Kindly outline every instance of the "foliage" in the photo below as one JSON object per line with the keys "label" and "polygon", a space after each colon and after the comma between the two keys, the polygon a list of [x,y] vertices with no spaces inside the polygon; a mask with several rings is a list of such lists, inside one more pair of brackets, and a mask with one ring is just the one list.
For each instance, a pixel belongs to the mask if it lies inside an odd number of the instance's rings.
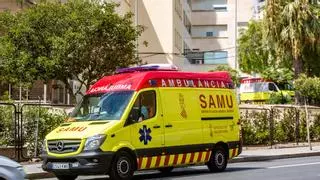
{"label": "foliage", "polygon": [[290,83],[293,79],[293,71],[290,69],[286,68],[282,68],[268,67],[262,73],[261,71],[261,76],[265,79],[271,80],[277,83]]}
{"label": "foliage", "polygon": [[[293,108],[273,108],[272,115],[271,115],[269,110],[249,110],[241,109],[241,119],[242,133],[243,141],[244,145],[270,144],[270,137],[271,129],[273,129],[273,142],[276,143],[301,142],[307,142],[307,130],[305,112],[304,108],[299,109]],[[311,121],[310,126],[310,134],[311,140],[316,141],[320,141],[320,115],[319,113],[308,119]],[[269,123],[272,119],[273,123]],[[274,125],[271,128],[270,125]]]}
{"label": "foliage", "polygon": [[[268,44],[269,46],[273,46],[276,51],[276,55],[281,58],[278,60],[282,61],[289,60],[284,64],[291,64],[294,69],[296,79],[301,72],[305,71],[304,64],[308,64],[308,60],[305,51],[308,50],[308,51],[312,50],[312,54],[316,54],[320,53],[315,49],[319,45],[320,29],[320,24],[319,17],[315,15],[315,9],[319,8],[313,5],[307,0],[302,0],[298,1],[294,0],[271,0],[266,2],[266,8],[263,21],[264,21],[264,27],[265,35],[264,39]],[[290,59],[282,58],[284,57],[291,57]]]}
{"label": "foliage", "polygon": [[[5,13],[0,15],[0,21],[9,22],[15,22],[3,27],[0,25],[0,32],[4,32],[0,38],[0,67],[6,75],[8,81],[13,82],[32,82],[39,79],[44,80],[54,79],[63,81],[65,84],[69,84],[67,79],[76,79],[86,88],[104,75],[108,75],[114,72],[117,67],[124,67],[141,62],[135,56],[135,39],[141,34],[142,30],[133,26],[132,19],[132,14],[127,14],[123,16],[118,15],[115,11],[116,4],[92,0],[71,0],[66,3],[52,2],[43,1],[32,7],[18,12],[14,14]],[[67,86],[71,90],[72,87]]]}
{"label": "foliage", "polygon": [[271,93],[270,97],[266,103],[269,104],[288,104],[292,103],[292,101],[291,97],[286,94],[282,94],[281,92],[275,92]]}
{"label": "foliage", "polygon": [[295,84],[294,84],[297,91],[302,95],[308,99],[308,103],[311,104],[316,105],[320,105],[320,78],[318,77],[307,77],[307,76],[303,74],[299,76],[299,77],[296,81],[295,79]]}
{"label": "foliage", "polygon": [[247,30],[241,33],[242,35],[239,40],[239,45],[240,67],[242,71],[249,73],[253,72],[258,73],[263,73],[265,77],[274,74],[273,70],[282,68],[289,72],[294,69],[295,77],[302,72],[319,76],[320,74],[320,65],[318,62],[320,55],[320,24],[319,15],[320,7],[306,0],[296,1],[298,0],[267,0],[264,9],[264,18],[260,21],[254,21],[250,22]]}
{"label": "foliage", "polygon": [[260,111],[262,112],[257,111],[254,111],[250,112],[246,112],[246,114],[241,116],[243,141],[245,145],[262,144],[267,144],[269,139],[269,131],[268,133],[269,126],[269,122],[268,115],[267,111]]}
{"label": "foliage", "polygon": [[[54,110],[53,108],[49,108],[30,106],[24,106],[23,109],[23,136],[22,134],[23,139],[23,143],[27,148],[29,155],[34,155],[35,142],[36,136],[36,126],[38,117],[40,117],[39,119],[37,139],[38,139],[38,146],[37,150],[39,154],[43,141],[46,135],[51,131],[62,123],[66,117],[66,114],[61,110]],[[15,138],[14,131],[14,110],[13,106],[5,105],[7,106],[0,106],[0,146],[14,146],[14,136]]]}
{"label": "foliage", "polygon": [[[61,124],[62,123],[63,123],[66,117],[66,113],[61,111],[57,113],[58,112],[52,112],[53,109],[35,107],[31,106],[27,107],[23,109],[23,121],[25,122],[24,131],[24,135],[23,135],[25,143],[26,144],[28,153],[34,153],[35,149],[36,131],[37,123],[37,119],[39,120],[38,128],[38,132],[37,141],[38,139],[37,148],[37,154],[39,154],[42,147],[42,144],[44,140],[46,135]],[[39,119],[37,118],[40,117]]]}
{"label": "foliage", "polygon": [[4,105],[0,106],[0,146],[11,145],[15,144],[14,143],[14,113],[13,115],[14,110],[13,106],[2,106]]}
{"label": "foliage", "polygon": [[238,50],[239,56],[239,63],[241,71],[251,74],[252,72],[256,73],[260,73],[264,72],[265,68],[270,66],[271,64],[268,60],[268,50],[266,45],[262,40],[262,22],[260,21],[253,21],[253,20],[249,22],[248,27],[247,29],[243,29],[240,31],[239,46]]}
{"label": "foliage", "polygon": [[238,71],[226,65],[220,65],[218,66],[213,70],[208,71],[210,72],[217,71],[226,71],[230,73],[228,74],[230,74],[233,81],[236,86],[239,86],[240,84],[240,76]]}

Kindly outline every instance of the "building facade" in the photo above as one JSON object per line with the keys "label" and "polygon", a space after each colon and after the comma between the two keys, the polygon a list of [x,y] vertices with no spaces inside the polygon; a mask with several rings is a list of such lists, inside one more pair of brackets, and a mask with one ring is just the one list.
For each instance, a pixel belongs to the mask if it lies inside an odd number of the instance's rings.
{"label": "building facade", "polygon": [[[236,53],[236,40],[238,37],[238,30],[246,26],[249,20],[257,15],[260,10],[258,7],[262,1],[258,0],[158,0],[106,0],[120,4],[116,11],[121,15],[131,12],[134,14],[133,21],[136,25],[141,25],[145,30],[137,40],[138,49],[137,54],[143,63],[169,63],[177,65],[181,70],[190,71],[207,71],[212,70],[219,65],[227,65],[237,69]],[[12,97],[21,99],[21,93],[24,99],[30,99],[37,100],[40,98],[43,102],[67,104],[71,102],[70,97],[64,84],[58,81],[51,81],[46,86],[42,82],[38,82],[30,89],[10,89],[10,85],[5,85]],[[34,0],[26,0],[23,4],[19,3],[15,0],[1,0],[0,5],[0,11],[9,10],[16,11],[22,8],[26,8],[34,4]],[[71,81],[73,88],[77,89],[78,85],[77,82]],[[62,3],[67,0],[61,0]]]}
{"label": "building facade", "polygon": [[247,26],[249,20],[253,17],[255,1],[253,0],[192,0],[192,25],[193,55],[189,57],[192,64],[196,64],[199,66],[198,71],[206,71],[214,68],[219,65],[227,65],[236,69],[238,68],[237,57],[237,40],[239,36],[239,30]]}

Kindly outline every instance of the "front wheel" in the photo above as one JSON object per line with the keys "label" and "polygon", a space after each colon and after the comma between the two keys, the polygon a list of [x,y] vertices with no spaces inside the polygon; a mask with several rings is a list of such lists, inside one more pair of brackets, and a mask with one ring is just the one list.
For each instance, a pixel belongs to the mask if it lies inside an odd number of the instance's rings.
{"label": "front wheel", "polygon": [[60,180],[74,180],[78,177],[75,175],[56,175],[57,179]]}
{"label": "front wheel", "polygon": [[132,159],[134,159],[126,152],[123,151],[116,154],[113,162],[111,166],[111,169],[109,174],[111,179],[114,180],[128,180],[132,179],[134,172],[134,163]]}
{"label": "front wheel", "polygon": [[227,165],[227,154],[226,150],[222,147],[218,147],[214,149],[210,159],[207,165],[210,171],[213,172],[221,172],[225,170]]}

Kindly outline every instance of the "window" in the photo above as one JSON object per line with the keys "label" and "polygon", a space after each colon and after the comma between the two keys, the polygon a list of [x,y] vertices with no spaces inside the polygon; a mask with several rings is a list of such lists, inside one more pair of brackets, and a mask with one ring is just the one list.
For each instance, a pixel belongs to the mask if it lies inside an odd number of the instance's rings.
{"label": "window", "polygon": [[[130,114],[135,122],[139,122],[155,117],[156,113],[156,96],[155,91],[147,91],[140,93],[133,106]],[[136,115],[133,115],[134,114]]]}
{"label": "window", "polygon": [[206,36],[208,37],[212,37],[213,36],[213,32],[206,32]]}
{"label": "window", "polygon": [[227,59],[228,53],[227,51],[216,51],[202,52],[198,52],[194,51],[187,54],[186,53],[186,57],[190,62],[192,64],[211,64],[215,65],[222,64],[226,64],[228,63]]}
{"label": "window", "polygon": [[227,37],[227,25],[212,25],[210,26],[192,26],[191,33],[192,37],[223,37]]}
{"label": "window", "polygon": [[194,0],[192,6],[192,10],[195,11],[212,11],[223,12],[227,11],[227,0]]}
{"label": "window", "polygon": [[194,63],[195,62],[194,64],[204,64],[203,59],[195,59]]}
{"label": "window", "polygon": [[131,98],[132,97],[133,91],[120,91],[118,92],[110,92],[103,94],[96,95],[92,96],[88,95],[84,96],[83,100],[82,101],[75,109],[70,116],[74,118],[74,119],[78,121],[99,120],[120,120],[121,117],[127,105]]}
{"label": "window", "polygon": [[204,64],[227,64],[227,53],[228,55],[227,51],[215,51],[211,52],[205,52],[204,55]]}

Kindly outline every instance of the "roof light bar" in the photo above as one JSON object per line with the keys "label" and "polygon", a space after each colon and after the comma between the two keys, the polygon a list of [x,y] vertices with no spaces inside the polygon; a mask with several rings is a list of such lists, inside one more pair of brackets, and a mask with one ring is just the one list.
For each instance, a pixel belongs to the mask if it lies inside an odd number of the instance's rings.
{"label": "roof light bar", "polygon": [[147,65],[143,65],[134,67],[127,68],[123,68],[116,70],[116,74],[127,73],[135,72],[139,71],[178,71],[178,67],[172,64],[145,64]]}

